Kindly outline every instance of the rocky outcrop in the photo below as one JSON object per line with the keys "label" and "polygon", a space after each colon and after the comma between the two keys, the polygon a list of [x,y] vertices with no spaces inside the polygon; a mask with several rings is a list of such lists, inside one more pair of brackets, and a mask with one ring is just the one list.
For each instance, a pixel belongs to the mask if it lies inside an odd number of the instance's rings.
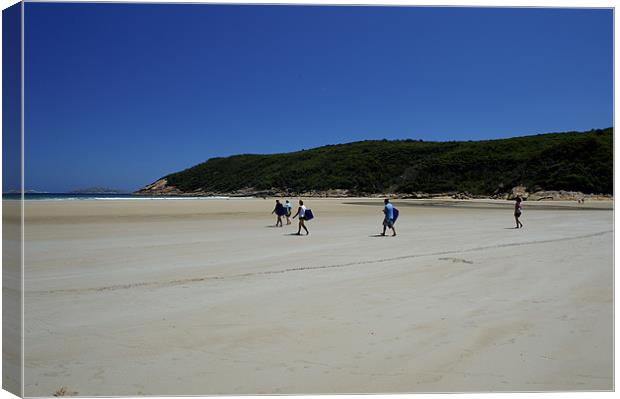
{"label": "rocky outcrop", "polygon": [[519,197],[524,200],[527,200],[530,194],[525,186],[520,185],[512,188],[506,199],[511,200],[513,200]]}
{"label": "rocky outcrop", "polygon": [[349,190],[337,189],[322,191],[309,191],[300,193],[276,188],[264,189],[258,189],[249,187],[229,192],[199,190],[188,192],[184,192],[174,186],[168,185],[167,179],[163,178],[153,183],[148,185],[134,193],[138,195],[163,196],[167,195],[184,196],[216,196],[239,197],[289,197],[293,196],[308,197],[346,197],[355,196]]}
{"label": "rocky outcrop", "polygon": [[470,193],[468,192],[460,192],[453,194],[451,197],[454,199],[460,199],[462,200],[467,199],[471,199],[475,197]]}
{"label": "rocky outcrop", "polygon": [[520,196],[524,200],[531,201],[552,200],[559,201],[573,201],[596,200],[608,200],[614,197],[610,195],[598,194],[585,194],[582,192],[576,191],[554,190],[542,190],[538,187],[535,187],[530,191],[527,187],[519,185],[512,188],[509,193],[497,194],[490,198],[497,199],[513,200]]}
{"label": "rocky outcrop", "polygon": [[573,201],[596,200],[607,200],[612,199],[612,195],[590,194],[585,194],[581,192],[558,190],[560,191],[538,191],[530,194],[528,198],[529,201],[554,200]]}
{"label": "rocky outcrop", "polygon": [[[335,198],[356,197],[360,196],[378,198],[409,199],[426,199],[449,198],[463,200],[478,198],[490,198],[488,197],[474,195],[468,192],[426,193],[421,192],[411,193],[377,193],[372,195],[350,191],[345,189],[315,190],[303,192],[296,192],[274,188],[261,190],[251,187],[228,192],[198,190],[190,192],[184,192],[174,186],[168,185],[167,179],[163,178],[147,186],[134,193],[138,195],[163,196],[169,195],[182,196],[216,196],[239,197],[257,197],[261,198],[274,197]],[[530,192],[527,187],[520,185],[513,187],[509,192],[499,193],[489,197],[493,199],[513,200],[518,197],[530,201],[553,200],[573,201],[594,200],[608,200],[614,198],[610,195],[588,194],[572,191],[547,191],[534,187],[536,191]]]}
{"label": "rocky outcrop", "polygon": [[329,190],[313,190],[300,193],[296,194],[303,197],[323,197],[327,198],[348,197],[357,196],[348,190],[344,189],[331,189]]}
{"label": "rocky outcrop", "polygon": [[176,187],[167,185],[167,179],[164,178],[146,186],[134,193],[140,195],[182,195],[186,193],[184,193]]}

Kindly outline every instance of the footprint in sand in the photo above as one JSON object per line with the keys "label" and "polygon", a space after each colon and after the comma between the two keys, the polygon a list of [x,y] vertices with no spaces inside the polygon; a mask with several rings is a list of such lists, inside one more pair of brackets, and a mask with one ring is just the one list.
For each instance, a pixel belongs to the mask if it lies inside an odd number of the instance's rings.
{"label": "footprint in sand", "polygon": [[73,391],[69,391],[66,386],[61,386],[53,395],[54,397],[69,396],[74,396],[78,395],[78,392]]}

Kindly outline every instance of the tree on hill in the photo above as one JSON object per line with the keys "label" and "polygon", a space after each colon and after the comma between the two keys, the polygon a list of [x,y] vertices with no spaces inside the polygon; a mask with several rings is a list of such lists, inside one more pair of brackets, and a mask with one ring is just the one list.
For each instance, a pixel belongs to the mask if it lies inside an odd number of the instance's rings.
{"label": "tree on hill", "polygon": [[345,144],[331,145],[289,153],[266,155],[247,154],[221,158],[214,158],[185,170],[165,176],[168,185],[173,186],[182,192],[230,192],[250,188],[258,190],[276,189],[291,192],[320,191],[334,189],[342,189],[361,194],[426,192],[430,193],[458,191],[481,195],[488,195],[520,185],[548,190],[567,190],[608,194],[613,193],[613,127],[580,132],[555,133],[495,140],[450,142],[434,142],[410,140],[370,140]]}

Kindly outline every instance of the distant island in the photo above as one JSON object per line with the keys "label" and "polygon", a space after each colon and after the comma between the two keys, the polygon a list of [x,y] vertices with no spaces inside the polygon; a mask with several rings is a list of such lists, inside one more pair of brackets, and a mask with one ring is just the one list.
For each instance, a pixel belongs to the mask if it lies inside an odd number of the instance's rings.
{"label": "distant island", "polygon": [[[31,189],[29,189],[24,191],[25,194],[45,194],[50,193],[47,191],[42,191]],[[19,189],[11,189],[7,191],[6,194],[21,194],[22,191]]]}
{"label": "distant island", "polygon": [[371,140],[328,146],[288,153],[265,155],[244,154],[221,158],[212,158],[188,169],[165,176],[137,191],[140,195],[264,195],[344,196],[397,195],[417,198],[440,193],[449,193],[456,196],[508,198],[518,192],[527,197],[529,193],[539,193],[540,198],[557,195],[544,193],[550,190],[559,190],[563,192],[609,195],[613,194],[613,127],[582,132],[551,133],[505,139],[476,141],[428,142],[420,140]]}
{"label": "distant island", "polygon": [[86,188],[82,188],[71,191],[70,194],[127,194],[128,192],[124,190],[114,189],[115,188],[99,187],[90,187]]}

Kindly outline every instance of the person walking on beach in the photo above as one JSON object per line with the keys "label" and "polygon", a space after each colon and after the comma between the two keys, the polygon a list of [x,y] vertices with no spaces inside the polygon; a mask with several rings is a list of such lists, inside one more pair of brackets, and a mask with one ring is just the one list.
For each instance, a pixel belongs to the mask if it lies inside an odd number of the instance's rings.
{"label": "person walking on beach", "polygon": [[393,206],[388,199],[384,199],[384,207],[383,211],[384,215],[383,226],[383,230],[380,236],[385,236],[386,228],[390,228],[393,232],[392,236],[396,236],[396,231],[394,225],[394,210]]}
{"label": "person walking on beach", "polygon": [[285,201],[286,217],[287,221],[287,225],[290,225],[291,223],[290,216],[291,218],[292,210],[292,205],[288,200]]}
{"label": "person walking on beach", "polygon": [[522,228],[523,226],[519,219],[522,213],[522,203],[521,205],[522,200],[519,196],[518,198],[517,196],[515,204],[514,215],[516,223],[516,227],[514,228]]}
{"label": "person walking on beach", "polygon": [[282,227],[282,217],[286,212],[285,207],[281,204],[279,200],[276,200],[276,204],[274,209],[272,212],[273,215],[275,213],[277,216],[277,221],[275,226],[278,227]]}
{"label": "person walking on beach", "polygon": [[301,235],[300,233],[302,228],[306,231],[306,235],[309,235],[309,232],[304,223],[305,217],[306,208],[302,200],[300,200],[299,203],[299,207],[296,214],[293,217],[293,219],[299,216],[299,224],[298,231],[295,235]]}

